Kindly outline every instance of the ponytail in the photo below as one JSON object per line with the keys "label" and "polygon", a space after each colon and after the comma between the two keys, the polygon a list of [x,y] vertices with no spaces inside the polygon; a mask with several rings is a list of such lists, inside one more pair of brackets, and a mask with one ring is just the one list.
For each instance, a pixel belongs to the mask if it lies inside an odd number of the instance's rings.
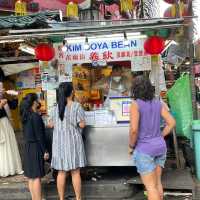
{"label": "ponytail", "polygon": [[58,92],[58,106],[59,116],[62,122],[64,118],[65,108],[67,104],[67,99],[64,94],[64,89],[63,87],[59,87]]}
{"label": "ponytail", "polygon": [[58,91],[57,100],[59,115],[60,120],[63,121],[64,118],[65,108],[67,104],[67,98],[71,96],[73,89],[72,84],[70,83],[61,83],[59,86]]}

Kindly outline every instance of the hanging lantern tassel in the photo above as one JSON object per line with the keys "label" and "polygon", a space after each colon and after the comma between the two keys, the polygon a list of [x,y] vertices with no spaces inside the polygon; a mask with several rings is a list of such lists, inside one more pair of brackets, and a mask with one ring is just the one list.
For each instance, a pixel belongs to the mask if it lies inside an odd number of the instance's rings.
{"label": "hanging lantern tassel", "polygon": [[146,40],[144,44],[144,48],[146,52],[147,53],[151,55],[156,55],[160,54],[163,50],[165,46],[165,43],[163,38],[159,36],[153,36],[151,37],[150,37]]}
{"label": "hanging lantern tassel", "polygon": [[[176,2],[176,0],[164,0],[166,3],[171,4],[175,4]],[[179,1],[185,4],[189,3],[191,1],[189,0],[181,0]]]}
{"label": "hanging lantern tassel", "polygon": [[37,46],[35,49],[35,55],[36,59],[43,61],[49,61],[53,59],[55,55],[55,51],[53,47],[51,45],[44,43],[42,43],[38,45]]}
{"label": "hanging lantern tassel", "polygon": [[[184,3],[182,2],[180,2],[179,5],[179,15],[180,17],[188,15],[186,13],[187,9]],[[173,4],[171,8],[171,15],[172,17],[176,17],[176,4]]]}
{"label": "hanging lantern tassel", "polygon": [[121,13],[126,12],[133,11],[134,9],[134,5],[132,0],[120,0],[120,9]]}
{"label": "hanging lantern tassel", "polygon": [[167,3],[169,4],[173,4],[177,1],[173,0],[163,0]]}
{"label": "hanging lantern tassel", "polygon": [[[173,5],[166,9],[166,11],[164,13],[164,17],[172,17],[172,18],[176,17],[176,4],[173,4]],[[180,2],[179,5],[179,10],[180,14],[179,12],[180,17],[188,16],[188,9],[187,5],[186,5],[182,2]]]}
{"label": "hanging lantern tassel", "polygon": [[27,15],[27,6],[26,2],[25,2],[21,0],[17,0],[15,4],[15,15],[23,16]]}
{"label": "hanging lantern tassel", "polygon": [[70,18],[78,18],[78,4],[72,1],[70,1],[66,6],[66,16]]}
{"label": "hanging lantern tassel", "polygon": [[188,16],[189,16],[188,10],[188,6],[184,4],[185,3],[181,1],[179,4],[180,14],[181,17]]}

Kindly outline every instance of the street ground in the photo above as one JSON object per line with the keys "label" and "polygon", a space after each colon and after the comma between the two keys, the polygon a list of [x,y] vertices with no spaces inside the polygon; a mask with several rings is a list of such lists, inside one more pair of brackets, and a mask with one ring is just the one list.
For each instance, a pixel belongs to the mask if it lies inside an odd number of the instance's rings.
{"label": "street ground", "polygon": [[[129,169],[123,170],[111,169],[112,173],[105,173],[105,169],[99,171],[101,172],[97,173],[99,170],[95,169],[96,170],[88,170],[86,176],[82,178],[86,180],[83,183],[83,192],[86,200],[145,200],[144,189],[142,185],[136,184],[128,184],[127,180],[131,177],[135,177],[135,171],[131,175]],[[19,175],[0,179],[0,200],[30,200],[30,195],[27,189],[27,179],[23,175]],[[57,200],[56,184],[52,182],[51,175],[50,173],[48,177],[47,175],[42,181],[43,183],[44,199],[49,200]],[[174,190],[166,190],[166,192],[170,192],[171,195],[166,195],[164,200],[192,200],[191,196],[192,192],[183,190],[178,190],[177,191],[175,187]],[[68,200],[74,200],[73,196],[72,187],[67,187],[67,191],[66,194],[68,194]],[[200,184],[196,182],[196,187],[200,189]],[[193,198],[193,200],[199,200],[198,196],[197,198]],[[130,179],[134,181],[136,179],[132,178]],[[117,176],[116,172],[119,172]],[[175,180],[178,177],[174,177]],[[173,196],[177,194],[179,196]]]}
{"label": "street ground", "polygon": [[[85,170],[82,175],[84,180],[83,185],[83,192],[87,200],[145,200],[146,198],[144,195],[144,189],[137,175],[136,170],[132,167],[127,168],[125,167],[114,167],[112,168],[97,168],[87,169],[85,173]],[[171,169],[170,173],[168,173],[164,180],[165,184],[165,191],[170,193],[174,195],[165,196],[165,200],[192,200],[191,195],[192,190],[186,190],[182,188],[191,188],[192,183],[194,183],[190,170],[185,169],[180,172],[176,173],[176,166],[173,162],[166,165],[166,169]],[[30,200],[30,195],[27,189],[26,178],[23,176],[15,176],[11,177],[5,178],[0,178],[0,200]],[[50,173],[48,177],[47,175],[43,180],[43,184],[44,198],[47,200],[57,200],[57,194],[56,187],[55,183],[51,183],[52,177]],[[22,155],[23,150],[22,134],[16,134],[17,138],[19,142],[19,148]],[[200,200],[200,196],[198,196],[198,192],[200,195],[200,183],[196,182],[195,184],[197,196],[193,200]],[[67,191],[68,197],[72,197],[74,196],[72,187],[67,187]],[[72,200],[73,198],[65,198],[69,200]],[[174,196],[175,194],[184,196]],[[176,161],[172,157],[171,160]],[[23,158],[23,154],[21,157]],[[184,194],[186,193],[190,195]]]}

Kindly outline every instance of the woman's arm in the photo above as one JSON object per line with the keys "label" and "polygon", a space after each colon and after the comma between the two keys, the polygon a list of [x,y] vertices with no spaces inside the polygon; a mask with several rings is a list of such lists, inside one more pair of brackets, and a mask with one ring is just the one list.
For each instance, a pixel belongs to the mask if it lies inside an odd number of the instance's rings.
{"label": "woman's arm", "polygon": [[7,100],[5,99],[0,99],[0,109],[1,109],[7,104]]}
{"label": "woman's arm", "polygon": [[134,147],[136,143],[138,134],[139,120],[139,113],[138,106],[136,102],[134,102],[131,104],[130,113],[130,123],[129,138],[129,146],[133,148],[134,148]]}
{"label": "woman's arm", "polygon": [[86,125],[85,120],[85,113],[82,107],[81,106],[81,105],[78,106],[77,115],[77,123],[78,127],[83,128],[81,129],[85,128]]}
{"label": "woman's arm", "polygon": [[47,118],[48,116],[48,121],[46,127],[49,128],[54,128],[55,118],[56,112],[58,112],[57,107],[54,107],[50,113],[49,117],[48,115]]}
{"label": "woman's arm", "polygon": [[162,132],[163,137],[167,136],[175,126],[176,124],[175,120],[169,112],[165,106],[162,106],[161,112],[161,116],[162,116],[166,123],[166,125]]}
{"label": "woman's arm", "polygon": [[85,121],[80,121],[78,125],[79,125],[79,127],[83,129],[84,127],[85,129],[86,123],[85,125]]}
{"label": "woman's arm", "polygon": [[47,126],[45,127],[50,128],[54,128],[54,124],[52,119],[51,118],[48,122]]}

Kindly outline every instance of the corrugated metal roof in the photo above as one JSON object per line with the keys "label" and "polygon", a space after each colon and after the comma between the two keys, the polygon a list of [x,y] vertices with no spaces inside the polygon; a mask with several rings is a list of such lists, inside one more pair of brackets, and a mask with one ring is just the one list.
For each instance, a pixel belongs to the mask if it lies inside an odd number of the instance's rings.
{"label": "corrugated metal roof", "polygon": [[6,16],[0,17],[0,28],[1,30],[6,29],[22,29],[39,28],[45,28],[49,27],[48,24],[47,19],[49,18],[53,19],[60,15],[59,14],[58,12],[40,12],[40,13],[28,15],[26,16]]}

